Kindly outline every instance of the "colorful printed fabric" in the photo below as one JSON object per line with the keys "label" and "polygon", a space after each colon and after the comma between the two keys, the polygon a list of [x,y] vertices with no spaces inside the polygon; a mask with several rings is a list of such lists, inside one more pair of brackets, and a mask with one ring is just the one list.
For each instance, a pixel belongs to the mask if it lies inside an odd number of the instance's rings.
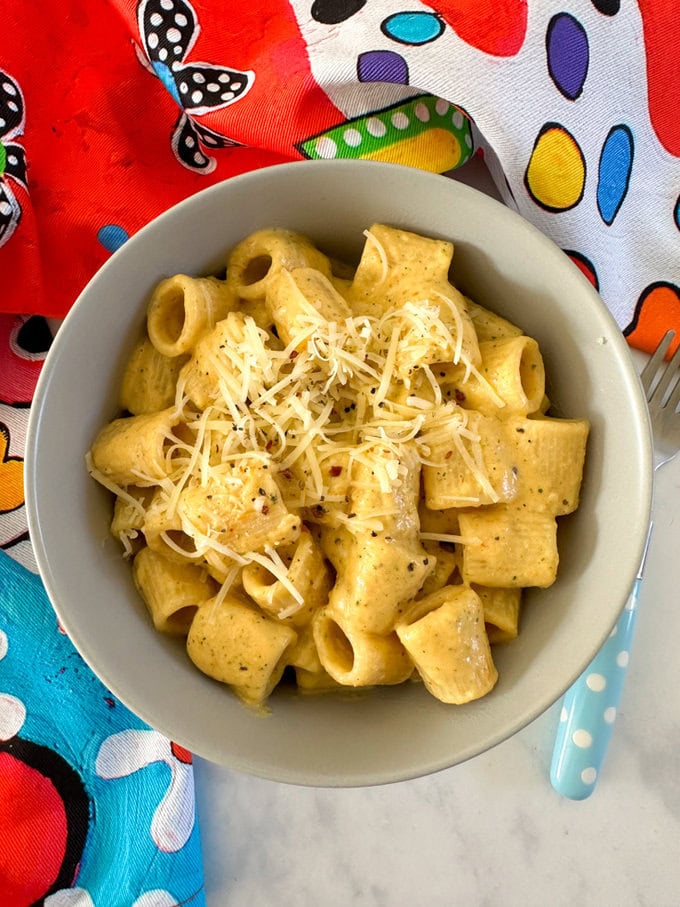
{"label": "colorful printed fabric", "polygon": [[242,5],[198,0],[113,0],[95,5],[66,0],[41,2],[39,28],[21,0],[4,0],[0,62],[0,310],[62,317],[92,274],[124,240],[165,208],[215,181],[282,160],[355,157],[399,162],[441,173],[461,165],[474,153],[483,156],[505,201],[555,240],[597,287],[632,344],[650,350],[666,326],[680,327],[680,27],[674,0],[566,0],[432,0],[254,0]]}
{"label": "colorful printed fabric", "polygon": [[94,677],[59,626],[36,571],[26,525],[23,489],[23,455],[30,400],[51,336],[44,319],[0,315],[0,549],[0,610],[0,904],[15,907],[39,903],[52,907],[171,907],[179,904],[204,905],[199,832],[195,821],[192,755],[150,728],[128,710]]}
{"label": "colorful printed fabric", "polygon": [[251,0],[243,5],[204,0],[58,0],[42,0],[38,14],[18,0],[4,0],[0,54],[0,757],[0,904],[143,906],[204,902],[190,755],[139,721],[98,682],[60,631],[37,575],[24,513],[23,460],[29,405],[50,338],[44,317],[62,318],[92,275],[126,239],[167,208],[208,185],[242,172],[288,160],[354,158],[396,162],[442,174],[482,156],[505,202],[555,240],[600,292],[631,344],[650,351],[667,327],[680,328],[680,27],[674,0],[432,0]]}

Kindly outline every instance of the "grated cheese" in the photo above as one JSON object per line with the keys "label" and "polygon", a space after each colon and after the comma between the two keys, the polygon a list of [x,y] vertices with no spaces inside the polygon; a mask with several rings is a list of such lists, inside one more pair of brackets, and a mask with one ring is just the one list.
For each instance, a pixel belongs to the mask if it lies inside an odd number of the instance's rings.
{"label": "grated cheese", "polygon": [[381,285],[386,281],[389,271],[389,267],[387,255],[383,246],[371,231],[367,229],[363,231],[363,234],[367,240],[375,249],[380,259],[382,268],[381,277],[376,286],[376,287]]}
{"label": "grated cheese", "polygon": [[454,544],[471,545],[480,544],[481,540],[477,537],[465,537],[458,535],[444,533],[428,532],[421,532],[419,534],[421,541],[427,541],[442,542]]}
{"label": "grated cheese", "polygon": [[[182,530],[194,540],[196,552],[185,552],[168,533],[160,533],[168,547],[185,557],[211,565],[224,579],[216,600],[223,601],[243,565],[256,562],[272,573],[289,592],[297,606],[284,609],[287,616],[303,603],[300,594],[288,578],[288,570],[274,548],[240,554],[219,541],[216,532],[201,533],[180,507],[183,489],[193,480],[206,489],[213,481],[243,483],[239,477],[229,478],[227,466],[249,458],[269,469],[287,508],[319,522],[340,525],[353,532],[378,531],[399,515],[388,508],[360,516],[348,513],[352,493],[361,489],[357,469],[371,472],[372,489],[390,496],[414,467],[439,466],[431,450],[442,443],[457,450],[482,492],[493,502],[499,499],[486,472],[479,436],[468,428],[466,410],[444,397],[433,366],[444,362],[464,365],[464,381],[474,376],[499,408],[505,404],[464,352],[464,322],[456,300],[432,288],[427,299],[410,299],[375,316],[360,313],[330,322],[311,306],[296,318],[287,344],[243,312],[230,312],[199,344],[190,363],[179,374],[173,411],[192,437],[187,441],[181,432],[168,436],[165,451],[168,476],[158,481],[137,471],[140,481],[160,487],[168,517],[179,512]],[[390,265],[383,245],[368,229],[364,234],[382,263],[378,286],[389,279]],[[143,514],[143,505],[92,467],[87,467],[98,481]],[[424,533],[420,538],[472,544],[472,540]],[[194,386],[209,403],[197,409],[191,399]],[[265,498],[253,499],[252,510],[264,515],[268,505]],[[477,496],[452,499],[458,506],[480,502]],[[344,471],[341,486],[333,482],[333,469]],[[128,556],[132,550],[132,536],[121,540]],[[382,459],[375,456],[376,446],[386,454]]]}

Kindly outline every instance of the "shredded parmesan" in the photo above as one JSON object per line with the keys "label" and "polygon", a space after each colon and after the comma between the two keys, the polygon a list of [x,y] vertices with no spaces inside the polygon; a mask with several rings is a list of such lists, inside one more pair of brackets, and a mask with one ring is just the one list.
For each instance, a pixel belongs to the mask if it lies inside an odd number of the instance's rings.
{"label": "shredded parmesan", "polygon": [[382,271],[380,279],[376,286],[380,286],[386,281],[389,271],[389,265],[387,255],[383,246],[371,231],[367,229],[363,231],[363,234],[367,240],[375,249],[381,261]]}
{"label": "shredded parmesan", "polygon": [[86,454],[86,467],[89,475],[104,487],[130,505],[140,516],[144,516],[145,512],[144,508],[141,502],[134,497],[124,488],[114,482],[94,466],[91,453],[89,450]]}
{"label": "shredded parmesan", "polygon": [[[311,304],[293,317],[287,311],[282,339],[242,311],[231,312],[202,338],[178,378],[173,413],[179,425],[164,441],[166,477],[158,479],[139,470],[133,473],[143,485],[160,488],[160,501],[170,522],[177,514],[183,532],[193,540],[195,551],[185,551],[167,530],[160,537],[171,550],[196,563],[207,564],[222,581],[215,607],[223,601],[244,565],[255,562],[272,573],[295,602],[281,611],[280,617],[290,616],[303,605],[302,596],[288,577],[288,569],[275,548],[244,552],[241,544],[225,545],[219,532],[199,528],[184,507],[186,487],[234,486],[235,500],[246,480],[232,468],[242,462],[247,470],[268,469],[285,508],[321,524],[344,527],[351,532],[382,532],[399,520],[394,493],[415,469],[446,466],[439,458],[455,450],[480,489],[480,496],[451,496],[451,507],[499,500],[485,468],[479,436],[468,427],[467,410],[443,396],[436,365],[460,364],[466,382],[473,376],[500,409],[505,403],[470,359],[463,315],[454,298],[426,285],[422,294],[379,310],[379,314],[354,314],[329,321]],[[352,498],[364,487],[380,491],[387,501],[373,513],[350,513]],[[87,467],[95,479],[144,516],[144,505],[94,467],[90,456]],[[368,229],[364,235],[380,261],[381,271],[375,289],[389,281],[391,266],[384,246]],[[263,493],[245,504],[254,519],[265,521],[273,501]],[[422,532],[421,539],[473,545],[477,540]],[[134,553],[134,531],[120,536],[127,557]]]}
{"label": "shredded parmesan", "polygon": [[458,535],[444,533],[426,532],[420,532],[420,537],[421,541],[428,541],[449,543],[453,544],[472,545],[480,544],[480,539],[477,537],[465,537]]}

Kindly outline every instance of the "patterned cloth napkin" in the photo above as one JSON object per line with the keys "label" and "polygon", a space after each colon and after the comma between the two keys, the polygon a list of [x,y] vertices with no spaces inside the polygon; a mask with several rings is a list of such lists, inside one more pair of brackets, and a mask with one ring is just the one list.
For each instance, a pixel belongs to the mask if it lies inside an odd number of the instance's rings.
{"label": "patterned cloth napkin", "polygon": [[483,158],[504,200],[554,240],[597,288],[631,344],[650,351],[667,327],[680,328],[680,28],[675,0],[432,0],[252,0],[243,4],[190,0],[43,0],[37,16],[20,0],[4,0],[0,66],[0,435],[0,563],[0,903],[18,907],[43,900],[47,905],[167,905],[203,901],[190,755],[142,724],[95,680],[57,625],[37,575],[24,515],[22,469],[28,407],[50,336],[44,317],[62,318],[90,277],[127,238],[168,207],[216,181],[279,161],[346,157],[396,162],[441,173],[463,166],[474,154]]}

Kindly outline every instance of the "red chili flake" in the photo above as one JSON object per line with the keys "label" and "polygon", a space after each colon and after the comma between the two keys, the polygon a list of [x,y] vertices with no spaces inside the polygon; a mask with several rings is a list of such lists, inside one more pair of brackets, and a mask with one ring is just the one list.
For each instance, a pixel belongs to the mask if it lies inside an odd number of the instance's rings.
{"label": "red chili flake", "polygon": [[466,396],[465,393],[460,390],[456,388],[454,394],[455,398],[458,403],[462,403],[466,400]]}
{"label": "red chili flake", "polygon": [[270,438],[265,445],[265,450],[268,451],[272,448],[273,444],[273,442]]}
{"label": "red chili flake", "polygon": [[453,452],[454,451],[451,450],[447,451],[444,457],[444,459],[448,459],[452,456]]}
{"label": "red chili flake", "polygon": [[330,472],[330,476],[335,477],[339,476],[342,472],[342,466],[336,465],[332,465],[329,471]]}
{"label": "red chili flake", "polygon": [[299,352],[295,349],[291,351],[291,353],[289,355],[289,359],[293,360],[294,359],[299,355]]}
{"label": "red chili flake", "polygon": [[292,477],[292,472],[288,469],[283,469],[280,474],[286,479],[290,480]]}
{"label": "red chili flake", "polygon": [[270,507],[266,504],[264,504],[261,511],[263,515],[267,515],[269,512]]}

